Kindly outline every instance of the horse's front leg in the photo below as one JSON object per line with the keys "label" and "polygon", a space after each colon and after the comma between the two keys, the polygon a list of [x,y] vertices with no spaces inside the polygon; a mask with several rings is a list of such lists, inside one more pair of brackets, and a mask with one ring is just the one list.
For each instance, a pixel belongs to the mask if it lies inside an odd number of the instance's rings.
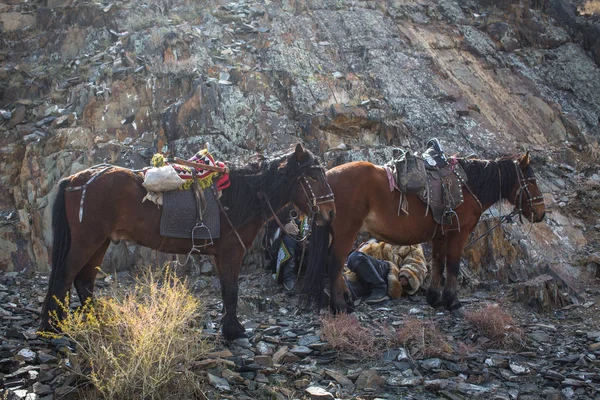
{"label": "horse's front leg", "polygon": [[346,283],[342,271],[342,266],[340,266],[339,272],[335,272],[330,276],[331,282],[331,300],[330,307],[334,313],[343,312],[350,312],[354,311],[354,307],[353,303],[354,297]]}
{"label": "horse's front leg", "polygon": [[243,255],[241,250],[235,249],[235,250],[228,246],[222,246],[217,257],[218,272],[221,286],[221,293],[224,306],[224,315],[222,321],[222,332],[225,340],[230,341],[239,338],[246,337],[244,328],[237,319],[238,281],[240,268]]}
{"label": "horse's front leg", "polygon": [[345,260],[352,247],[352,241],[346,240],[347,243],[335,238],[328,256],[328,265],[330,280],[331,295],[330,308],[334,313],[341,312],[352,312],[354,309],[353,303],[354,297],[347,284],[344,278],[343,271]]}
{"label": "horse's front leg", "polygon": [[445,286],[442,297],[443,304],[447,310],[452,311],[456,310],[462,307],[462,305],[458,298],[458,277],[460,270],[460,261],[463,249],[469,234],[465,228],[461,233],[457,233],[448,237],[448,250],[446,267],[447,269]]}
{"label": "horse's front leg", "polygon": [[444,276],[443,276],[446,265],[447,251],[447,244],[446,237],[442,237],[440,238],[434,238],[432,242],[432,264],[431,281],[426,297],[427,302],[431,307],[438,308],[444,305],[442,301],[441,290],[445,283]]}

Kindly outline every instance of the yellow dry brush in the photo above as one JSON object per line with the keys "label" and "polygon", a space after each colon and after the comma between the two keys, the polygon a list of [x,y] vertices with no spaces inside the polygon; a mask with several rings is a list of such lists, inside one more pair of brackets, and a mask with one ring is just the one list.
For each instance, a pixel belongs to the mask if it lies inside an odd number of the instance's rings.
{"label": "yellow dry brush", "polygon": [[[89,301],[70,313],[68,298],[64,302],[56,299],[66,316],[60,321],[55,313],[51,316],[53,324],[65,336],[77,344],[76,352],[70,355],[72,367],[76,373],[86,376],[94,386],[101,398],[114,399],[161,399],[185,397],[199,391],[198,380],[191,371],[191,364],[209,350],[209,345],[202,339],[196,321],[201,320],[202,304],[189,291],[186,284],[168,269],[162,277],[149,270],[135,286],[120,296],[100,297],[93,302]],[[42,336],[49,337],[58,335],[44,332]]]}

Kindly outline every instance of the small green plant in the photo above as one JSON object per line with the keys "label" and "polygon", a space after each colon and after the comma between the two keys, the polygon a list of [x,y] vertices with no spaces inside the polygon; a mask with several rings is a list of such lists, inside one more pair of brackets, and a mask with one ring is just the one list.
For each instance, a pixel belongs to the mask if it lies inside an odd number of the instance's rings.
{"label": "small green plant", "polygon": [[209,350],[207,342],[199,338],[199,330],[195,325],[203,306],[189,291],[185,282],[177,278],[174,273],[168,270],[161,276],[149,270],[137,284],[123,295],[114,297],[100,297],[93,302],[88,302],[72,313],[67,309],[68,299],[60,305],[67,316],[62,321],[51,315],[53,325],[78,346],[75,353],[71,355],[71,361],[75,372],[88,378],[98,392],[96,398],[113,399],[170,399],[189,398],[199,390],[197,377],[191,372],[191,364]]}

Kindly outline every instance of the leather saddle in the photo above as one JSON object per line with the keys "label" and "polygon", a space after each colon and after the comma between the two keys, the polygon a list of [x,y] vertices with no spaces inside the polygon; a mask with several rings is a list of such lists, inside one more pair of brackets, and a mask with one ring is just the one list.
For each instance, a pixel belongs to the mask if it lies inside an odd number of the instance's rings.
{"label": "leather saddle", "polygon": [[[420,155],[401,150],[402,154],[386,166],[391,169],[400,191],[407,194],[415,194],[426,204],[434,219],[439,225],[451,225],[456,215],[455,210],[464,202],[462,188],[468,182],[468,177],[460,164],[453,159],[448,160],[438,140],[433,139],[428,142],[427,149]],[[400,208],[404,209],[401,204]]]}

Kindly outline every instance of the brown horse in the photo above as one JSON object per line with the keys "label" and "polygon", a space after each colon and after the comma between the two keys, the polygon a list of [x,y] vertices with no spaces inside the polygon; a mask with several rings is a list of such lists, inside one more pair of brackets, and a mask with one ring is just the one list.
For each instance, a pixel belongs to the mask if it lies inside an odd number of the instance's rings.
{"label": "brown horse", "polygon": [[[431,306],[455,310],[462,307],[457,295],[457,281],[461,254],[468,238],[475,228],[482,213],[499,200],[505,199],[515,206],[515,213],[523,216],[532,222],[542,221],[546,213],[543,198],[537,186],[528,153],[520,157],[504,157],[494,161],[458,159],[468,177],[468,187],[462,187],[464,203],[455,210],[458,216],[452,225],[437,225],[424,203],[415,195],[407,195],[409,215],[398,215],[400,193],[396,190],[390,191],[385,169],[367,162],[353,162],[336,167],[328,171],[326,175],[336,199],[336,216],[330,228],[324,227],[316,230],[330,229],[333,239],[327,261],[327,267],[331,281],[331,307],[337,311],[350,309],[348,302],[350,294],[342,276],[343,263],[351,250],[357,234],[362,230],[385,242],[401,245],[410,245],[432,241],[433,268],[431,284],[426,299]],[[309,265],[313,270],[307,270],[306,276],[311,280],[304,287],[310,301],[315,300],[320,301],[324,260]],[[313,231],[313,237],[319,237],[328,243],[329,235]],[[456,223],[457,218],[460,223],[460,231]]]}
{"label": "brown horse", "polygon": [[[111,241],[124,240],[164,252],[182,254],[191,252],[192,240],[163,237],[160,233],[161,208],[150,202],[141,202],[147,192],[142,185],[143,173],[113,166],[100,174],[98,169],[88,169],[61,180],[53,209],[53,246],[51,275],[42,313],[41,330],[51,329],[50,313],[56,312],[59,318],[64,316],[55,299],[64,300],[73,283],[82,304],[92,297],[97,270]],[[230,170],[231,186],[223,191],[221,201],[228,215],[221,211],[221,235],[213,244],[202,249],[203,254],[215,255],[225,310],[222,328],[225,339],[230,340],[244,336],[245,331],[237,318],[238,277],[245,248],[252,244],[266,217],[291,201],[306,214],[314,214],[315,225],[329,223],[335,214],[333,194],[325,179],[324,169],[313,154],[298,144],[293,152]],[[196,240],[196,245],[206,244],[205,240]],[[314,248],[315,254],[321,254],[322,250]]]}

